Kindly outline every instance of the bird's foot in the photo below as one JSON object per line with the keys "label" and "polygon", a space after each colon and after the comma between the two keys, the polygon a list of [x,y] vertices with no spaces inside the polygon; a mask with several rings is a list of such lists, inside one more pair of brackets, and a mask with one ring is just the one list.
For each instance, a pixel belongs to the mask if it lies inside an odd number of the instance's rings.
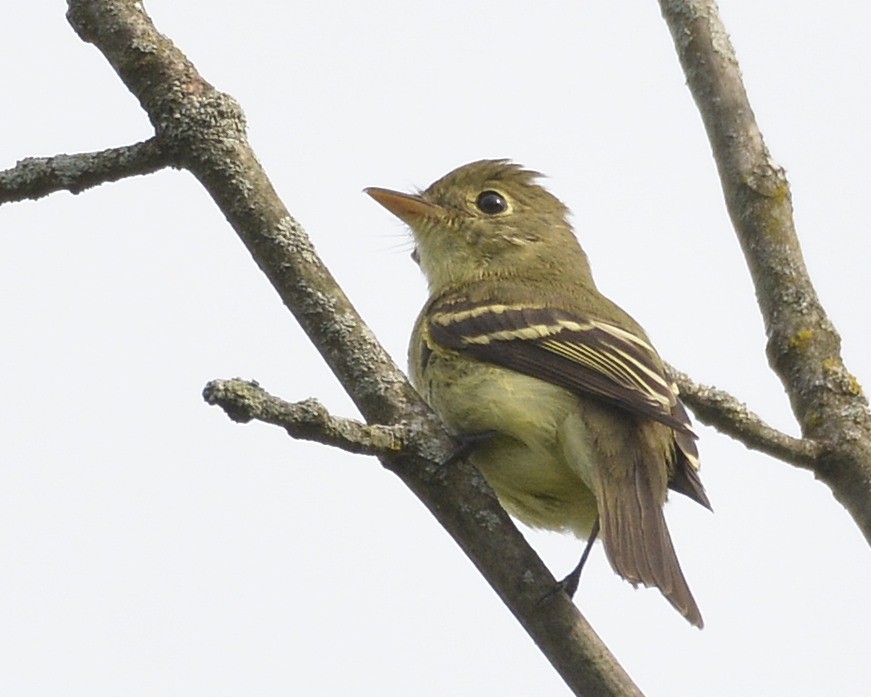
{"label": "bird's foot", "polygon": [[493,438],[498,432],[494,430],[489,430],[478,433],[466,434],[461,434],[454,437],[458,444],[457,448],[441,463],[443,466],[451,464],[464,459],[471,455],[477,447]]}

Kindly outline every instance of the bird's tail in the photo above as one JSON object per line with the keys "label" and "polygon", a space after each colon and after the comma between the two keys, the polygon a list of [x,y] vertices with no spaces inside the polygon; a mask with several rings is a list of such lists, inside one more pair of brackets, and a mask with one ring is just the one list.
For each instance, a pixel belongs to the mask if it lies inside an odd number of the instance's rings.
{"label": "bird's tail", "polygon": [[624,461],[625,469],[622,477],[605,476],[600,478],[601,494],[598,498],[601,532],[607,558],[616,572],[634,585],[657,586],[671,604],[693,625],[703,628],[703,618],[681,570],[663,514],[666,486],[659,476],[660,472],[639,460]]}

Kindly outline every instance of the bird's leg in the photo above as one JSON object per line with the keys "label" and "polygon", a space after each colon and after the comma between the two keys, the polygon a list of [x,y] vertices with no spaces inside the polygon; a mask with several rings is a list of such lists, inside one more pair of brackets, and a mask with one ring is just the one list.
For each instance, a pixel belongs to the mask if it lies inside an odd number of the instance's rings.
{"label": "bird's leg", "polygon": [[462,434],[455,436],[458,445],[454,451],[441,463],[443,466],[451,464],[464,459],[473,453],[479,445],[488,441],[498,434],[497,430],[489,430],[478,433]]}
{"label": "bird's leg", "polygon": [[580,575],[589,555],[600,530],[599,518],[597,517],[591,530],[589,537],[578,564],[563,580],[558,583],[558,589],[563,590],[572,598],[577,590],[579,583]]}

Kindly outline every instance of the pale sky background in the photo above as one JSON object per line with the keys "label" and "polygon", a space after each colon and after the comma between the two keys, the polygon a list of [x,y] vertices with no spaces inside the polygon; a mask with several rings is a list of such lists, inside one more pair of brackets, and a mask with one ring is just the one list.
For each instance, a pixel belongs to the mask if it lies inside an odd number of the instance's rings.
{"label": "pale sky background", "polygon": [[[234,424],[200,398],[209,378],[243,376],[292,401],[315,395],[339,415],[356,411],[204,191],[187,172],[168,172],[0,209],[0,694],[17,696],[324,695],[568,695],[566,687],[464,555],[417,500],[375,460],[292,440],[274,426]],[[796,433],[785,396],[764,358],[764,334],[749,277],[725,211],[710,151],[656,1],[284,3],[151,0],[149,13],[211,83],[235,96],[246,111],[251,142],[276,187],[367,322],[402,366],[409,329],[426,293],[402,225],[360,191],[367,185],[421,188],[458,165],[484,157],[508,157],[549,175],[547,185],[570,206],[601,288],[644,323],[663,356],[696,379],[731,391],[777,426]],[[755,453],[701,426],[702,475],[716,514],[676,496],[667,512],[679,557],[708,625],[701,633],[688,625],[655,590],[635,590],[612,573],[599,546],[583,577],[576,602],[649,697],[867,695],[871,644],[871,555],[858,529],[827,489],[809,474]],[[867,217],[871,3],[722,0],[721,10],[741,62],[752,103],[774,158],[787,169],[806,258],[821,298],[843,336],[846,364],[866,387],[871,386]],[[79,41],[64,19],[65,2],[7,3],[0,12],[1,169],[24,157],[97,150],[147,138],[148,120],[97,50]],[[573,566],[582,544],[569,537],[524,531],[558,578]]]}

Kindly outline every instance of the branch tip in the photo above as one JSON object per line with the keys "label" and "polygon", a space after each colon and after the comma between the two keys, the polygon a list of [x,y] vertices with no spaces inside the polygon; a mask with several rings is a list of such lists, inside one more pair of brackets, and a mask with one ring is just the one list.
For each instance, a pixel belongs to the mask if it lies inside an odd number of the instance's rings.
{"label": "branch tip", "polygon": [[295,438],[315,441],[355,453],[379,456],[395,455],[403,450],[408,439],[406,429],[401,425],[370,425],[351,419],[333,416],[317,399],[309,399],[294,403],[287,402],[270,394],[255,381],[238,379],[212,380],[204,387],[203,396],[207,403],[221,407],[232,420],[241,423],[257,420],[284,428],[289,435]]}
{"label": "branch tip", "polygon": [[173,165],[173,160],[155,137],[142,142],[91,153],[61,154],[50,157],[29,157],[21,160],[12,168],[0,172],[0,204],[29,199],[36,200],[55,192],[64,190],[77,194],[95,186],[133,176],[149,174]]}

